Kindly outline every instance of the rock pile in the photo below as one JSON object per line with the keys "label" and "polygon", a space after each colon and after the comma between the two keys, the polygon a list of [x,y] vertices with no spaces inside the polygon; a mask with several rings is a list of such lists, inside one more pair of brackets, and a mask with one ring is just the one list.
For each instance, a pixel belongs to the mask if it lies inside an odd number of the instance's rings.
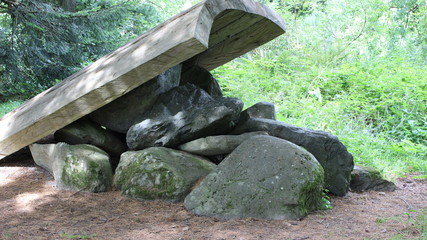
{"label": "rock pile", "polygon": [[197,66],[185,69],[178,65],[98,110],[58,131],[54,135],[59,144],[32,144],[31,151],[36,163],[51,172],[58,186],[70,189],[96,192],[109,190],[113,182],[113,175],[115,171],[114,186],[125,195],[144,200],[184,201],[187,208],[194,213],[222,218],[234,218],[251,217],[271,219],[298,219],[323,206],[322,192],[325,187],[334,194],[344,196],[350,187],[350,175],[354,165],[352,156],[338,139],[329,133],[300,128],[277,121],[273,104],[260,102],[242,112],[243,104],[239,99],[224,97],[218,83],[209,72]]}

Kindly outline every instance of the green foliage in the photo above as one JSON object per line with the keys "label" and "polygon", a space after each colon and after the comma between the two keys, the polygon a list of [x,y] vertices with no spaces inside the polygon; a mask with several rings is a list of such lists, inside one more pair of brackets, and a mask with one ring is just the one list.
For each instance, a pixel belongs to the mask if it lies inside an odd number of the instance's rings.
{"label": "green foliage", "polygon": [[423,209],[417,210],[411,210],[402,216],[398,216],[385,218],[377,218],[375,222],[378,224],[393,222],[403,224],[407,226],[404,229],[400,230],[399,233],[388,239],[396,239],[394,240],[403,239],[407,239],[409,238],[414,239],[418,239],[422,240],[427,239],[427,209]]}
{"label": "green foliage", "polygon": [[378,218],[374,221],[377,223],[383,223],[387,222],[387,219],[383,218]]}
{"label": "green foliage", "polygon": [[200,0],[150,0],[149,3],[153,4],[158,10],[158,11],[161,15],[162,21],[163,21],[184,10],[189,8],[193,5],[200,2]]}
{"label": "green foliage", "polygon": [[13,234],[12,233],[7,231],[3,231],[2,233],[2,237],[5,239],[12,239],[13,238]]}
{"label": "green foliage", "polygon": [[18,101],[7,101],[9,102],[0,103],[0,118],[4,116],[7,113],[18,107],[22,102]]}
{"label": "green foliage", "polygon": [[[309,1],[293,1],[269,0],[264,2],[280,13],[288,24],[286,36],[280,37],[251,53],[213,71],[226,95],[240,97],[249,106],[259,101],[275,102],[279,120],[299,126],[327,131],[337,135],[355,157],[356,163],[373,167],[390,176],[401,175],[407,172],[427,172],[427,54],[426,30],[427,2],[418,0],[397,0],[391,1],[365,0],[356,2],[347,0]],[[292,5],[310,6],[297,16],[288,6]]]}
{"label": "green foliage", "polygon": [[328,196],[329,191],[330,190],[326,189],[322,192],[322,201],[323,205],[322,203],[320,210],[324,210],[333,209],[333,207],[330,201],[330,199],[329,194]]}
{"label": "green foliage", "polygon": [[351,62],[330,68],[309,67],[304,59],[288,53],[284,53],[275,57],[267,58],[253,55],[238,59],[213,71],[226,95],[239,97],[249,106],[259,101],[275,102],[279,120],[299,126],[327,131],[337,135],[355,157],[356,163],[373,167],[388,175],[401,175],[406,172],[427,172],[427,138],[426,131],[427,101],[426,84],[427,68],[407,59],[380,58],[375,61],[363,62]]}
{"label": "green foliage", "polygon": [[88,239],[95,238],[96,236],[96,234],[84,235],[72,235],[65,233],[64,233],[60,234],[61,239],[62,238],[69,239]]}
{"label": "green foliage", "polygon": [[22,0],[11,4],[7,1],[0,1],[0,7],[7,9],[0,17],[0,68],[0,93],[3,98],[27,98],[49,87],[79,70],[89,63],[110,52],[125,42],[157,24],[160,17],[153,6],[141,1],[114,0],[100,1],[94,1],[86,0],[78,2],[77,12],[66,12],[51,2],[39,0]]}
{"label": "green foliage", "polygon": [[326,73],[321,77],[316,87],[324,101],[332,101],[339,102],[343,105],[344,113],[358,119],[364,119],[369,126],[377,133],[381,132],[387,134],[392,140],[408,140],[414,143],[427,145],[427,66],[418,66],[402,59],[388,58],[377,61],[372,61],[363,64],[357,63],[343,64],[340,68]]}

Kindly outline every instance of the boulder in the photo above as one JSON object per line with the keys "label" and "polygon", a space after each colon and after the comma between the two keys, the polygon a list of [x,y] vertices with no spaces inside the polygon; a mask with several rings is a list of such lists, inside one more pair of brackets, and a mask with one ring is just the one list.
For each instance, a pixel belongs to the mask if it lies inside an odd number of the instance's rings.
{"label": "boulder", "polygon": [[228,108],[232,112],[230,121],[229,123],[224,125],[228,128],[231,127],[231,129],[224,130],[223,133],[229,133],[232,128],[234,128],[240,120],[240,117],[244,103],[239,99],[237,98],[219,97],[221,98],[215,98],[215,100],[219,102]]}
{"label": "boulder", "polygon": [[312,154],[313,154],[323,167],[325,174],[325,187],[332,193],[339,196],[344,196],[348,191],[350,184],[350,174],[354,167],[353,156],[349,153],[344,145],[339,141],[337,137],[325,132],[296,127],[291,125],[269,119],[257,118],[248,118],[240,122],[232,132],[232,134],[240,134],[245,132],[266,131],[269,135],[281,138],[303,147]]}
{"label": "boulder", "polygon": [[57,187],[62,189],[66,189],[79,191],[98,192],[108,191],[112,185],[112,171],[109,160],[108,154],[102,150],[94,146],[86,144],[75,145],[71,145],[64,143],[59,143],[57,144],[34,144],[30,145],[31,153],[36,164],[50,172],[53,176]]}
{"label": "boulder", "polygon": [[175,202],[182,201],[189,192],[197,180],[205,176],[216,167],[216,165],[202,158],[180,151],[159,147],[155,147],[137,151],[130,151],[122,154],[120,162],[116,170],[115,185],[124,195],[143,200],[151,200],[160,199]]}
{"label": "boulder", "polygon": [[193,85],[188,84],[173,89],[161,95],[150,111],[146,113],[145,120],[132,126],[127,133],[127,144],[130,149],[135,150],[139,150],[150,147],[169,147],[174,148],[186,142],[203,137],[228,133],[234,127],[234,123],[239,117],[243,104],[240,100],[231,98],[213,98],[203,90]]}
{"label": "boulder", "polygon": [[55,132],[54,135],[55,139],[59,142],[64,142],[72,145],[81,144],[88,144],[96,146],[102,149],[108,153],[112,156],[120,156],[123,152],[127,151],[127,147],[125,143],[120,138],[117,134],[113,132],[103,128],[97,124],[93,122],[88,119],[82,119],[76,121],[65,127]]}
{"label": "boulder", "polygon": [[248,108],[244,111],[243,110],[242,116],[247,115],[252,118],[263,118],[267,119],[276,120],[276,116],[275,107],[273,103],[265,102],[259,102]]}
{"label": "boulder", "polygon": [[156,77],[136,88],[123,96],[104,106],[90,114],[91,119],[100,125],[117,132],[124,133],[133,125],[146,119],[144,113],[151,108],[153,104],[157,99],[159,95],[179,85],[181,72],[181,65],[173,67]]}
{"label": "boulder", "polygon": [[186,208],[197,215],[205,215],[223,219],[247,218],[278,219],[300,219],[310,212],[323,206],[324,202],[322,198],[323,184],[323,169],[314,156],[301,147],[279,138],[268,136],[255,136],[244,142],[238,147],[223,161],[186,197],[184,203]]}
{"label": "boulder", "polygon": [[210,95],[213,97],[221,97],[223,96],[222,91],[217,81],[208,70],[196,65],[193,65],[193,66],[183,71],[181,77],[181,81],[180,85],[188,84],[192,84],[197,86],[204,90]]}
{"label": "boulder", "polygon": [[359,192],[371,190],[377,191],[388,192],[395,191],[397,188],[395,184],[391,182],[384,179],[379,172],[373,169],[366,167],[359,166],[355,166],[351,174],[351,178],[350,187],[351,191],[355,192]]}
{"label": "boulder", "polygon": [[181,145],[178,148],[181,150],[191,153],[204,156],[213,156],[230,153],[244,141],[254,136],[263,135],[267,135],[267,132],[249,132],[251,133],[246,133],[239,135],[227,135],[211,136],[194,140]]}

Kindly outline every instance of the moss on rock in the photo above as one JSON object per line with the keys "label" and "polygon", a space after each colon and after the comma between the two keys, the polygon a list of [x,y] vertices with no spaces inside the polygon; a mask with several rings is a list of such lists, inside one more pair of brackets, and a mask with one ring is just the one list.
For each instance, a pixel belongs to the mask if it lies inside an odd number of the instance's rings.
{"label": "moss on rock", "polygon": [[86,144],[73,145],[69,145],[65,143],[60,143],[56,144],[34,144],[31,146],[31,150],[36,163],[51,172],[54,177],[57,187],[74,190],[94,192],[101,192],[109,190],[112,185],[112,169],[110,163],[108,154],[102,150],[94,146]]}
{"label": "moss on rock", "polygon": [[[324,171],[322,167],[313,167],[311,173],[307,173],[313,177],[312,181],[305,182],[307,183],[301,187],[300,197],[298,201],[299,212],[305,215],[315,210],[324,209],[323,193],[324,185]],[[306,161],[309,163],[311,161]]]}
{"label": "moss on rock", "polygon": [[299,219],[305,216],[322,205],[322,194],[324,179],[323,169],[314,156],[301,147],[279,138],[268,136],[255,136],[244,142],[238,147],[187,196],[184,203],[186,208],[196,214],[212,216],[223,219],[244,218],[250,217],[268,219]]}
{"label": "moss on rock", "polygon": [[122,154],[120,162],[116,170],[115,185],[125,195],[143,200],[151,200],[160,199],[174,202],[183,200],[190,191],[195,182],[202,177],[206,176],[209,172],[215,168],[215,165],[199,157],[186,153],[161,147],[154,147],[139,151],[132,151]]}

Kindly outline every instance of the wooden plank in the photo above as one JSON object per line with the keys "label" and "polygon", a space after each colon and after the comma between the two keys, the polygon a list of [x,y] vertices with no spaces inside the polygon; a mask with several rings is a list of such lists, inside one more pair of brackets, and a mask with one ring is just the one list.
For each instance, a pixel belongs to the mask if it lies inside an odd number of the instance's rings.
{"label": "wooden plank", "polygon": [[210,35],[224,28],[230,24],[237,19],[239,19],[246,14],[246,12],[237,10],[227,10],[223,12],[222,12],[214,19],[214,23],[211,29]]}
{"label": "wooden plank", "polygon": [[[0,159],[46,136],[121,96],[173,66],[201,54],[195,58],[210,69],[222,64],[243,53],[284,32],[284,25],[282,20],[268,8],[251,0],[206,0],[179,14],[80,71],[64,80],[59,84],[38,95],[0,120]],[[250,35],[250,28],[272,36],[267,37],[260,34]],[[256,23],[261,23],[268,31],[259,28]],[[254,23],[257,18],[265,20]],[[224,45],[232,44],[236,49]],[[249,33],[249,39],[243,35]],[[239,42],[247,47],[239,46]],[[210,50],[209,41],[213,46]],[[220,54],[226,55],[221,58]]]}
{"label": "wooden plank", "polygon": [[212,70],[221,65],[236,58],[253,49],[273,39],[282,33],[278,33],[278,27],[270,24],[268,20],[262,19],[261,21],[257,22],[245,30],[228,38],[205,51],[189,60],[193,64],[198,65],[208,70]]}
{"label": "wooden plank", "polygon": [[[249,27],[263,19],[264,19],[262,16],[254,14],[245,13],[233,19],[235,21],[230,22],[230,24],[221,28],[216,31],[215,32],[211,31],[209,41],[209,46],[211,47],[216,45],[223,40],[231,37],[237,33],[239,33],[243,31]],[[237,12],[239,11],[235,11],[233,12]]]}
{"label": "wooden plank", "polygon": [[79,72],[66,79],[58,85],[40,94],[23,105],[11,114],[4,117],[0,122],[0,159],[41,138],[46,136],[119,97],[171,67],[202,51],[207,48],[207,39],[198,39],[195,33],[197,22],[193,19],[197,19],[203,5],[200,4],[189,12],[185,12],[152,30],[101,59]]}

